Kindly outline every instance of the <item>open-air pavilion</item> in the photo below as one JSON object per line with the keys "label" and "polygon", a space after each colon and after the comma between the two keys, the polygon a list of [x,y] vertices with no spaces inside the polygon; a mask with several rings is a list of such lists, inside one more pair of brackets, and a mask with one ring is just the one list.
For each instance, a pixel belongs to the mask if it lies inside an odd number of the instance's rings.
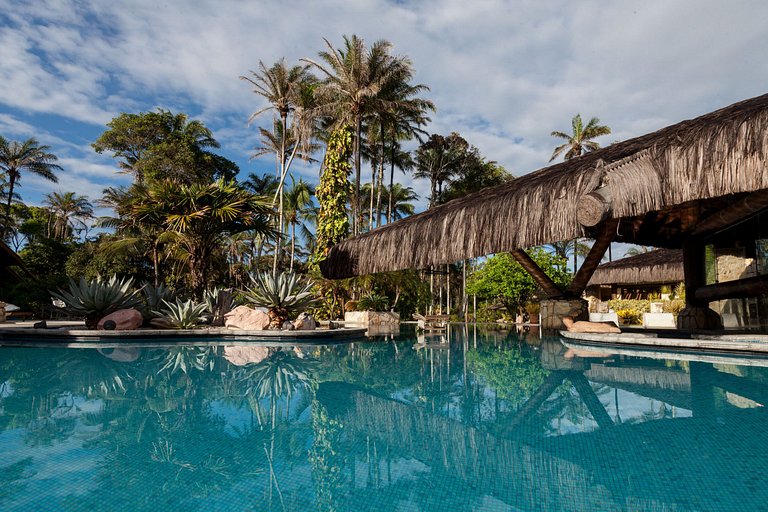
{"label": "open-air pavilion", "polygon": [[[344,241],[332,249],[320,268],[327,278],[340,278],[408,268],[421,268],[509,250],[535,279],[549,299],[542,302],[542,320],[546,327],[560,327],[560,316],[570,315],[611,242],[622,242],[683,250],[687,305],[678,318],[679,328],[689,330],[719,328],[719,316],[707,307],[710,302],[727,298],[760,296],[768,291],[768,276],[763,272],[764,246],[768,224],[761,222],[768,207],[768,95],[763,95],[584,155],[520,177],[500,186],[489,188]],[[559,289],[524,252],[525,248],[586,236],[596,241],[568,289]],[[733,249],[757,261],[757,275],[724,282],[706,282],[705,247],[709,245],[719,250]]]}

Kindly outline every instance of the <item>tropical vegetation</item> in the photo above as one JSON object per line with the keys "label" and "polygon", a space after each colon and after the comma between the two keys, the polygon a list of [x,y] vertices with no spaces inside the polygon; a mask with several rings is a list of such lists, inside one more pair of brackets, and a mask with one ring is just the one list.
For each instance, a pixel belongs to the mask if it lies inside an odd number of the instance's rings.
{"label": "tropical vegetation", "polygon": [[[416,82],[414,64],[384,39],[370,44],[355,34],[342,37],[339,46],[327,38],[318,54],[291,64],[282,57],[270,64],[259,60],[253,70],[240,77],[253,90],[254,106],[246,122],[256,128],[251,157],[268,161],[266,172],[241,172],[236,164],[221,154],[221,146],[211,130],[201,121],[168,109],[117,114],[91,146],[97,152],[114,157],[118,172],[131,176],[130,184],[106,188],[101,197],[89,198],[75,191],[58,190],[45,195],[40,206],[27,205],[19,193],[22,176],[34,174],[54,182],[63,171],[50,147],[32,139],[16,143],[0,137],[0,199],[3,204],[2,237],[42,279],[28,286],[0,284],[3,295],[43,315],[50,306],[50,290],[67,287],[68,279],[94,281],[114,275],[145,284],[142,310],[147,318],[158,315],[165,298],[171,305],[176,298],[212,304],[207,289],[253,290],[266,271],[275,283],[288,274],[312,284],[310,306],[317,315],[338,317],[349,300],[397,311],[408,317],[415,312],[442,312],[467,317],[472,294],[484,304],[504,302],[510,311],[523,309],[536,295],[528,284],[512,287],[513,292],[493,294],[486,275],[504,255],[479,262],[470,260],[419,271],[400,271],[342,281],[326,281],[318,270],[331,247],[346,238],[412,215],[417,212],[417,186],[399,182],[395,171],[429,183],[429,208],[513,179],[512,175],[455,131],[445,135],[426,131],[434,105],[426,96],[430,87]],[[572,133],[552,132],[567,141],[554,152],[570,158],[598,147],[595,138],[611,132],[594,117],[584,124],[578,114],[572,120]],[[558,269],[563,256],[582,254],[588,245],[568,242],[533,251],[558,259],[545,264]],[[320,177],[316,187],[308,168]],[[274,313],[275,322],[287,312]]]}

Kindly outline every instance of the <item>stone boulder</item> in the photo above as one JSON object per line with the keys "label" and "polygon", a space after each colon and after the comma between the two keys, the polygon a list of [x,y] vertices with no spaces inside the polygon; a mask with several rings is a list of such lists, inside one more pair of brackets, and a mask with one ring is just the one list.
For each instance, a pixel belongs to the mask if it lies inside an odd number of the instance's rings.
{"label": "stone boulder", "polygon": [[265,346],[224,346],[224,358],[232,364],[236,366],[242,366],[253,363],[259,363],[269,356],[269,348]]}
{"label": "stone boulder", "polygon": [[309,313],[303,312],[298,317],[293,323],[295,330],[315,330],[317,327],[317,323],[315,319]]}
{"label": "stone boulder", "polygon": [[575,321],[570,317],[563,317],[562,322],[569,332],[590,333],[621,333],[621,330],[616,325],[611,322],[599,322],[579,321]]}
{"label": "stone boulder", "polygon": [[295,330],[295,327],[292,321],[286,320],[282,325],[281,329],[283,330],[290,331]]}
{"label": "stone boulder", "polygon": [[104,323],[111,320],[115,323],[115,330],[134,330],[140,328],[143,322],[143,317],[140,311],[133,309],[121,309],[123,310],[118,310],[102,318],[97,325],[97,329],[104,330]]}
{"label": "stone boulder", "polygon": [[239,306],[224,315],[225,321],[225,328],[245,330],[263,330],[269,328],[270,320],[268,314],[263,311],[250,308],[246,306]]}

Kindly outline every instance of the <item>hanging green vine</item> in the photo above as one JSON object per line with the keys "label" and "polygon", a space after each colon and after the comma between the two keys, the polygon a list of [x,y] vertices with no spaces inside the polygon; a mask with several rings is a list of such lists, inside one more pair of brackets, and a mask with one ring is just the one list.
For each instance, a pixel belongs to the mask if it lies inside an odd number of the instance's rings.
{"label": "hanging green vine", "polygon": [[349,219],[347,213],[348,198],[352,192],[351,185],[348,178],[351,171],[350,159],[352,155],[352,129],[348,127],[343,127],[334,131],[330,136],[325,157],[324,168],[316,194],[320,207],[316,235],[316,251],[312,261],[315,266],[326,257],[330,248],[348,237],[349,231]]}

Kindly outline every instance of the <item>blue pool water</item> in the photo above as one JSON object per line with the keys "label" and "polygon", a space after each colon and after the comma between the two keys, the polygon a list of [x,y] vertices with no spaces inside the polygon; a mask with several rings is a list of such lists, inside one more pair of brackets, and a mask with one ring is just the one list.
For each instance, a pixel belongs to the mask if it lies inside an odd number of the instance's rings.
{"label": "blue pool water", "polygon": [[768,416],[762,404],[768,402],[768,361],[756,359],[623,352],[567,347],[557,339],[459,325],[446,334],[417,338],[412,331],[336,345],[287,347],[261,345],[159,348],[0,348],[0,511],[140,511],[144,510],[255,511],[665,511],[768,510]]}

